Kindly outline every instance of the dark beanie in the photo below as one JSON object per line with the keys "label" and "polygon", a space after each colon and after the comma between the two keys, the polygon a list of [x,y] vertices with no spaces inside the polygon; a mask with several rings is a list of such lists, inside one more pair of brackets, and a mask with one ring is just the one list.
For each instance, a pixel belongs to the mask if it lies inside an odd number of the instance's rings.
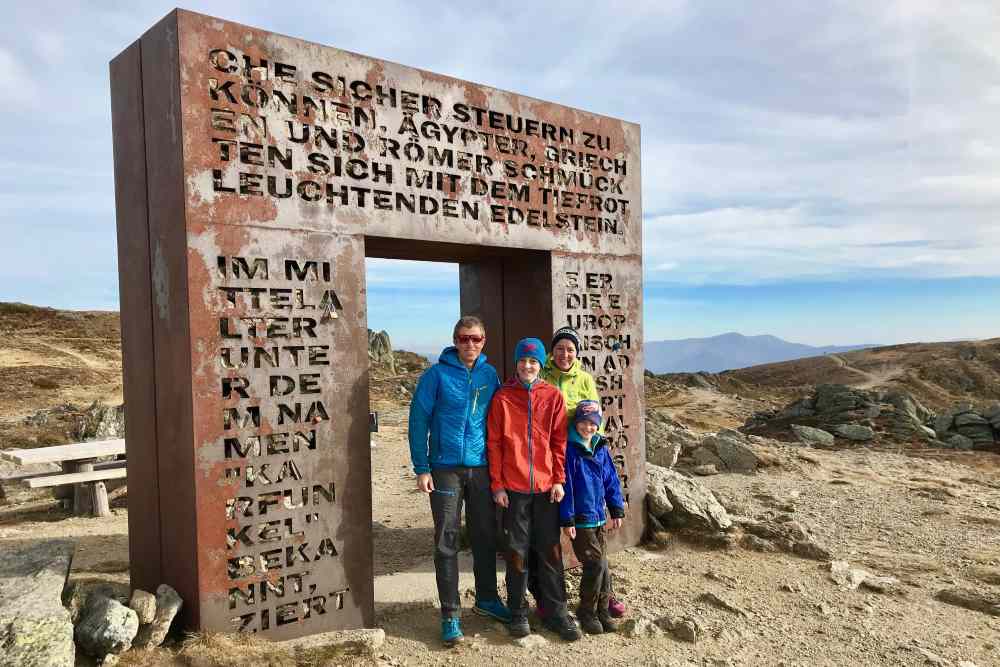
{"label": "dark beanie", "polygon": [[581,349],[581,343],[579,335],[577,331],[571,327],[567,326],[559,329],[554,333],[551,345],[553,348],[559,340],[566,339],[570,341],[574,344],[577,353],[579,353]]}
{"label": "dark beanie", "polygon": [[592,400],[584,400],[577,403],[574,420],[574,424],[583,421],[589,421],[594,423],[599,429],[602,423],[602,416],[599,402]]}
{"label": "dark beanie", "polygon": [[528,357],[536,358],[540,365],[544,365],[546,360],[546,353],[544,345],[538,338],[524,338],[519,341],[516,346],[514,356],[515,365],[521,358]]}

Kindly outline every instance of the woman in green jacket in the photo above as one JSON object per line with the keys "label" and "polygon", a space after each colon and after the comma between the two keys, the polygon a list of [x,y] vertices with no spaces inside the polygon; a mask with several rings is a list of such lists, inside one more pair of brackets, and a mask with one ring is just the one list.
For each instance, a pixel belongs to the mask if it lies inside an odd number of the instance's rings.
{"label": "woman in green jacket", "polygon": [[[573,423],[577,405],[582,400],[601,401],[593,376],[583,369],[578,356],[581,345],[579,333],[574,329],[567,326],[559,329],[554,333],[550,348],[551,352],[541,372],[541,378],[559,389],[564,397],[569,424]],[[612,593],[609,603],[609,611],[613,616],[620,617],[625,614],[625,607]],[[603,433],[603,426],[599,431]],[[544,610],[539,611],[544,615]]]}

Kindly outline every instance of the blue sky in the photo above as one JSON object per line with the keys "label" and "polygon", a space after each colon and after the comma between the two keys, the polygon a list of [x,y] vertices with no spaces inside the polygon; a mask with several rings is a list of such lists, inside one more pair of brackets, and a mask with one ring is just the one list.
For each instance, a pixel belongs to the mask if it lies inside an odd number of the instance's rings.
{"label": "blue sky", "polygon": [[[316,3],[299,12],[277,3],[189,3],[188,9],[641,123],[642,127],[647,340],[712,335],[733,330],[815,344],[883,343],[1000,336],[1000,76],[1000,5],[992,0],[954,2],[920,1],[754,2],[752,12],[730,2],[665,0],[581,9],[579,3],[539,3],[527,11],[494,7],[482,12],[465,3]],[[5,29],[0,38],[0,257],[0,299],[72,308],[118,308],[107,62],[173,7],[163,2],[4,2]],[[458,309],[456,267],[369,261],[370,325],[388,329],[398,345],[434,349]]]}

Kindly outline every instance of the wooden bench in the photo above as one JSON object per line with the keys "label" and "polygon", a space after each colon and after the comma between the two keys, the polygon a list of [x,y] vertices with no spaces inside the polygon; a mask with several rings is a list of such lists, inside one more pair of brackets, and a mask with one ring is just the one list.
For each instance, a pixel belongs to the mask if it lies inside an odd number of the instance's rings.
{"label": "wooden bench", "polygon": [[13,449],[0,451],[0,457],[21,465],[48,463],[59,463],[64,470],[60,473],[39,473],[24,475],[18,478],[32,488],[39,488],[68,485],[73,485],[73,512],[78,515],[111,516],[105,480],[126,478],[126,461],[96,462],[100,458],[125,454],[125,439],[114,439],[26,449]]}

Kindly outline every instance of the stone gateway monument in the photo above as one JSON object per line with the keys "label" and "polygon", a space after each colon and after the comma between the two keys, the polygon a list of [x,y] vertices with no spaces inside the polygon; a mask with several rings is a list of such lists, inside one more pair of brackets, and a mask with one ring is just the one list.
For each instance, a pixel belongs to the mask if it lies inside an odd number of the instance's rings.
{"label": "stone gateway monument", "polygon": [[[127,428],[131,585],[151,590],[166,582],[183,595],[185,626],[204,630],[255,632],[277,639],[374,624],[365,257],[459,262],[462,314],[480,314],[489,330],[486,352],[503,374],[512,373],[511,350],[520,336],[549,337],[556,327],[572,324],[583,336],[582,363],[597,379],[607,416],[605,426],[632,511],[615,545],[636,544],[643,530],[644,483],[640,133],[637,125],[177,9],[111,61],[111,84]],[[427,312],[444,336],[460,313]]]}

